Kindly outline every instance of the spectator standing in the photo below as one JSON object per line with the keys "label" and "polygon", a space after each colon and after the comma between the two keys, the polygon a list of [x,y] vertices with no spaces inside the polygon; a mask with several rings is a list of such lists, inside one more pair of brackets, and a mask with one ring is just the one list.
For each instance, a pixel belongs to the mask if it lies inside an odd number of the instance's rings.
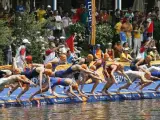
{"label": "spectator standing", "polygon": [[102,59],[104,55],[103,52],[100,47],[101,47],[100,44],[97,44],[96,47],[97,47],[95,51],[95,56],[94,54],[95,58],[96,59]]}
{"label": "spectator standing", "polygon": [[115,14],[116,23],[117,22],[119,22],[121,17],[120,9],[116,9]]}
{"label": "spectator standing", "polygon": [[119,36],[120,33],[123,21],[123,18],[121,18],[118,23],[116,23],[115,27],[114,27],[116,31],[116,35],[117,33]]}
{"label": "spectator standing", "polygon": [[59,38],[61,36],[62,30],[62,20],[61,16],[60,16],[58,11],[55,11],[54,13],[55,25],[54,36]]}
{"label": "spectator standing", "polygon": [[121,27],[120,38],[121,42],[121,46],[122,45],[127,42],[126,32],[125,34],[124,29],[124,27]]}
{"label": "spectator standing", "polygon": [[141,46],[141,30],[139,29],[141,29],[138,25],[137,23],[134,27],[134,31],[133,29],[134,35],[134,40],[133,38],[134,43],[134,47],[133,51],[136,57],[138,53]]}
{"label": "spectator standing", "polygon": [[83,10],[80,16],[80,22],[86,26],[87,26],[87,23],[88,13],[86,8],[83,8]]}
{"label": "spectator standing", "polygon": [[46,11],[44,9],[44,5],[42,5],[40,9],[38,9],[37,13],[37,17],[40,22],[43,22],[45,19]]}
{"label": "spectator standing", "polygon": [[62,19],[62,23],[64,28],[66,29],[71,23],[72,22],[69,16],[68,12],[67,11]]}
{"label": "spectator standing", "polygon": [[25,62],[26,54],[26,48],[27,44],[29,44],[31,43],[27,40],[29,39],[24,39],[21,46],[19,47],[16,53],[16,56],[15,56],[17,67],[23,71]]}
{"label": "spectator standing", "polygon": [[130,23],[132,23],[134,17],[134,13],[132,11],[130,7],[128,10],[128,12],[126,12],[125,17],[128,18]]}
{"label": "spectator standing", "polygon": [[23,1],[19,2],[21,3],[16,7],[16,12],[21,13],[23,13],[25,11],[25,7],[23,5]]}
{"label": "spectator standing", "polygon": [[153,22],[150,17],[149,19],[148,17],[147,22],[147,35],[150,41],[151,38],[153,38],[153,33],[154,27]]}
{"label": "spectator standing", "polygon": [[51,17],[52,17],[53,13],[52,9],[50,5],[48,5],[46,11],[46,12],[45,18],[47,19]]}
{"label": "spectator standing", "polygon": [[84,7],[84,4],[82,4],[81,3],[80,8],[77,9],[76,13],[75,17],[76,15],[77,22],[80,21],[81,14],[83,13],[85,5]]}
{"label": "spectator standing", "polygon": [[129,42],[129,47],[132,48],[132,37],[131,33],[133,29],[132,25],[129,20],[130,20],[129,17],[126,17],[126,21],[122,26],[124,29],[125,34],[126,33],[128,44]]}

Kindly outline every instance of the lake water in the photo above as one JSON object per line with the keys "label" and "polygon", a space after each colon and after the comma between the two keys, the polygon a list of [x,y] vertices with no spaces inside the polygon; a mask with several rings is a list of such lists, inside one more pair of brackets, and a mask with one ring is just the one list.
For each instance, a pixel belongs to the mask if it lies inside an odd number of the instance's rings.
{"label": "lake water", "polygon": [[158,100],[137,100],[133,101],[109,102],[86,103],[71,104],[67,104],[51,105],[47,106],[27,107],[7,108],[0,108],[0,120],[160,120],[160,99],[156,99]]}

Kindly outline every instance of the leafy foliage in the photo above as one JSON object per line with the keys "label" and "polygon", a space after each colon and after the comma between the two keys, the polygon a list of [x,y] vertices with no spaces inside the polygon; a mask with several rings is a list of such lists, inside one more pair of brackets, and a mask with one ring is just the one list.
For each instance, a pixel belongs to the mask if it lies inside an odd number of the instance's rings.
{"label": "leafy foliage", "polygon": [[157,45],[156,43],[159,53],[160,51],[160,46],[159,48],[160,42],[160,31],[159,33],[160,29],[160,20],[156,20],[158,21],[154,21],[154,31],[153,36],[157,43]]}
{"label": "leafy foliage", "polygon": [[6,21],[0,20],[0,65],[4,64],[4,58],[3,60],[4,56],[3,58],[4,54],[4,48],[11,43],[10,42],[12,32],[10,28],[8,28],[6,23],[4,22]]}
{"label": "leafy foliage", "polygon": [[14,44],[16,44],[16,46],[19,46],[22,42],[23,39],[28,39],[31,43],[29,55],[30,53],[33,57],[34,62],[42,62],[41,52],[40,51],[42,47],[42,45],[45,41],[36,40],[39,39],[39,36],[45,36],[45,29],[41,29],[45,26],[45,22],[37,22],[36,23],[34,14],[30,14],[26,12],[27,13],[22,14],[21,16],[17,17],[16,18],[15,26],[13,28],[13,35],[15,38]]}
{"label": "leafy foliage", "polygon": [[107,44],[110,42],[112,42],[112,38],[114,37],[114,32],[112,28],[109,24],[99,24],[98,26],[97,24],[96,33],[96,44],[101,44],[103,49],[106,48]]}

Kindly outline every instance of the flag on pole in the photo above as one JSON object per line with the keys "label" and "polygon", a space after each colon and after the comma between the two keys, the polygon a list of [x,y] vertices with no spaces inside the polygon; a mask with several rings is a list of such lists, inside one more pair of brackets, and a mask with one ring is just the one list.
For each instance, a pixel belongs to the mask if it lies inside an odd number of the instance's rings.
{"label": "flag on pole", "polygon": [[74,42],[75,36],[73,35],[71,35],[66,41],[67,44],[70,49],[70,50],[73,54],[74,50]]}

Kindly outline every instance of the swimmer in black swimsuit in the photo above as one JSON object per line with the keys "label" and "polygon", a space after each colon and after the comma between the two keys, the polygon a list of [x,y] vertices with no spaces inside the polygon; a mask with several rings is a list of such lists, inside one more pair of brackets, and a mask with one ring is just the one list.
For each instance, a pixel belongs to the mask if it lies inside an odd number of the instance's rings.
{"label": "swimmer in black swimsuit", "polygon": [[138,59],[131,62],[130,66],[131,70],[136,71],[138,71],[138,66],[147,65],[147,67],[151,67],[151,64],[152,58],[149,54],[145,59]]}
{"label": "swimmer in black swimsuit", "polygon": [[[44,89],[45,90],[47,86],[48,88],[47,84],[50,84],[49,76],[52,75],[52,69],[51,71],[52,65],[50,64],[46,64],[44,69],[44,67],[37,67],[32,69],[34,70],[22,72],[15,66],[17,65],[14,65],[15,64],[14,61],[13,61],[14,70],[16,73],[17,74],[25,75],[27,78],[31,80],[32,78],[36,78],[39,77],[39,81],[36,83],[39,83],[40,87],[40,90],[37,91],[36,94],[42,93]],[[17,97],[17,99],[21,99],[20,98],[23,94],[29,90],[30,86],[29,84],[23,84],[23,86],[22,84],[23,88],[21,92]],[[9,96],[20,86],[18,85],[15,86],[10,88],[12,89],[8,92],[8,96]],[[46,84],[42,84],[43,75],[47,78],[47,82],[44,83]]]}

